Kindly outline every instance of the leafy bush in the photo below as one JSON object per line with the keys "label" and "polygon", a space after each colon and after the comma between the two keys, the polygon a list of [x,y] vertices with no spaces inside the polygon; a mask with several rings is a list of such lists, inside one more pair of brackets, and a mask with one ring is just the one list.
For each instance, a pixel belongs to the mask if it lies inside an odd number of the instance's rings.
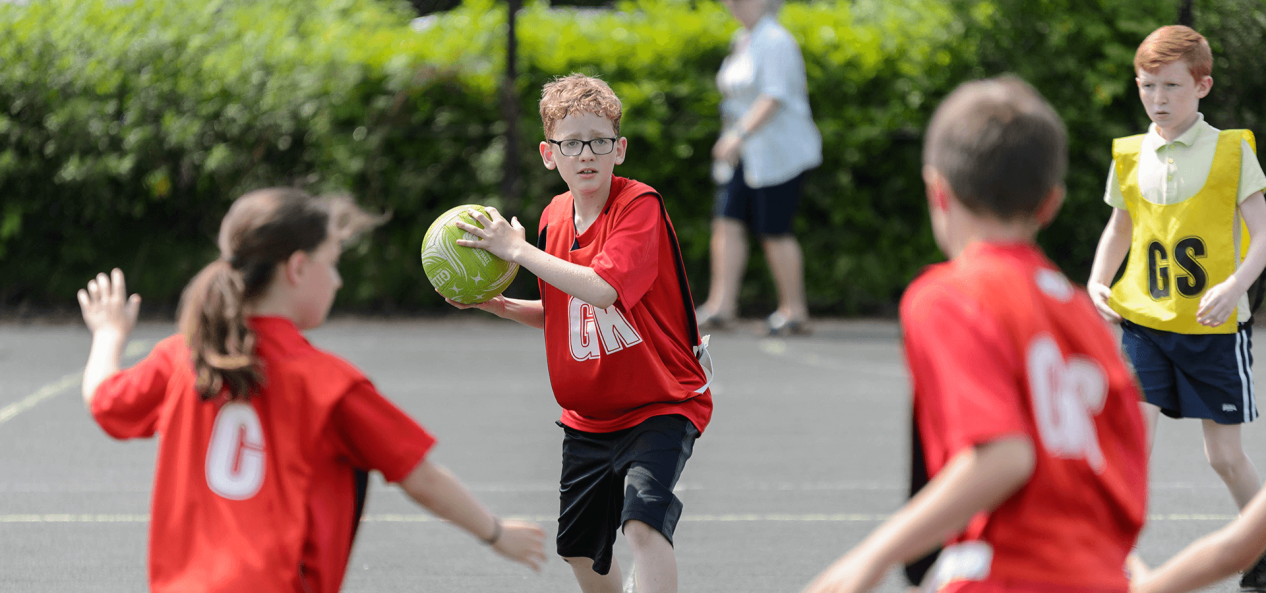
{"label": "leafy bush", "polygon": [[[345,259],[340,308],[366,311],[443,309],[426,282],[416,252],[433,217],[459,203],[489,203],[522,218],[532,240],[540,211],[552,196],[566,189],[556,174],[541,167],[535,146],[542,136],[536,105],[542,83],[575,70],[602,76],[623,99],[630,156],[616,172],[648,182],[665,194],[682,242],[697,299],[704,296],[714,187],[708,177],[710,148],[720,128],[714,77],[738,23],[718,4],[704,0],[643,0],[618,4],[616,10],[560,9],[534,3],[519,14],[518,199],[501,195],[500,185],[508,127],[501,119],[498,87],[504,61],[505,8],[494,0],[469,0],[455,10],[415,20],[408,4],[377,0],[65,0],[0,6],[0,238],[0,306],[73,304],[73,294],[93,272],[118,265],[149,302],[171,306],[188,277],[215,256],[214,232],[229,202],[248,188],[289,183],[317,192],[350,191],[371,207],[394,212],[393,219]],[[939,258],[927,227],[919,170],[921,132],[936,103],[963,79],[1012,71],[1037,85],[1067,121],[1072,144],[1068,206],[1042,240],[1058,263],[1083,279],[1108,210],[1100,201],[1112,138],[1143,130],[1147,120],[1133,92],[1132,55],[1143,35],[1177,17],[1176,0],[908,0],[837,0],[785,5],[780,17],[804,51],[814,114],[824,139],[824,164],[808,176],[797,231],[806,252],[806,282],[811,304],[819,312],[868,313],[891,311],[908,279],[923,265]],[[1266,16],[1254,0],[1199,4],[1196,26],[1210,36],[1217,58],[1215,91],[1204,107],[1213,125],[1262,128],[1263,73],[1253,69]],[[751,313],[772,303],[774,290],[758,256],[743,288]],[[522,297],[536,293],[529,274],[510,289]]]}
{"label": "leafy bush", "polygon": [[[350,258],[344,303],[394,305],[420,291],[416,253],[426,227],[415,216],[438,210],[453,197],[471,199],[490,184],[470,183],[474,166],[496,139],[496,111],[488,81],[459,75],[461,69],[475,69],[456,47],[432,46],[408,28],[408,14],[369,0],[235,2],[75,0],[0,7],[0,102],[9,107],[0,117],[0,266],[2,303],[73,303],[73,293],[93,272],[112,265],[125,269],[133,287],[155,303],[171,305],[192,273],[215,257],[214,234],[230,201],[246,189],[275,184],[303,185],[316,191],[348,189],[373,206],[401,214],[362,248],[374,256]],[[475,23],[469,32],[474,39],[496,33]]]}
{"label": "leafy bush", "polygon": [[[407,9],[369,0],[264,0],[253,2],[170,0],[72,0],[0,8],[0,100],[9,107],[0,119],[0,189],[6,197],[0,216],[0,303],[71,303],[74,291],[96,270],[118,264],[150,302],[172,304],[191,273],[214,257],[213,234],[231,199],[252,187],[286,182],[318,191],[349,190],[371,206],[395,212],[392,221],[346,259],[341,306],[365,310],[413,310],[441,305],[422,275],[416,252],[430,219],[455,203],[476,202],[499,206],[532,224],[551,195],[566,190],[556,175],[540,167],[534,144],[540,135],[535,103],[542,83],[575,70],[600,74],[624,99],[631,158],[618,172],[654,184],[669,200],[696,287],[704,285],[712,191],[707,155],[719,129],[714,76],[737,24],[719,4],[648,0],[612,11],[557,10],[538,3],[520,15],[521,119],[521,201],[511,203],[498,194],[506,127],[498,121],[497,80],[502,64],[505,12],[491,0],[471,0],[456,10],[411,24]],[[800,229],[810,258],[808,281],[817,308],[857,312],[889,304],[911,271],[934,254],[919,209],[916,132],[959,61],[953,14],[939,2],[921,0],[900,8],[876,1],[788,5],[782,18],[805,47],[816,113],[827,142],[827,162],[809,181]],[[757,298],[770,293],[769,282],[756,272],[747,289]],[[526,281],[514,290],[530,294],[535,288]]]}

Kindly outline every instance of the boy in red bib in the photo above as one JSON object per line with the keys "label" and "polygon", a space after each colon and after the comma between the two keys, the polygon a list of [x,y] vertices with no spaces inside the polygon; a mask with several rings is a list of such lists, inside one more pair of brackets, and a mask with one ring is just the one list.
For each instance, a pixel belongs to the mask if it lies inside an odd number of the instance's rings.
{"label": "boy in red bib", "polygon": [[922,584],[925,590],[978,592],[1014,590],[1055,593],[1127,591],[1125,561],[1143,524],[1146,498],[1145,436],[1136,387],[1111,334],[1085,292],[1073,286],[1034,243],[1035,234],[1053,218],[1061,205],[1067,156],[1064,125],[1037,92],[1016,78],[971,82],[958,89],[937,110],[926,138],[924,172],[934,235],[950,261],[930,268],[909,287],[900,304],[906,352],[914,390],[914,417],[930,483],[903,508],[813,582],[808,592],[852,592],[870,589],[893,563],[912,561],[943,542],[946,547]]}
{"label": "boy in red bib", "polygon": [[502,555],[536,569],[544,559],[542,530],[532,523],[499,520],[476,501],[446,469],[425,459],[435,439],[383,396],[361,372],[337,356],[315,349],[299,332],[322,324],[341,282],[336,266],[344,240],[376,222],[347,199],[316,199],[296,189],[278,188],[254,191],[236,200],[222,223],[219,241],[221,257],[196,275],[181,299],[180,333],[163,340],[137,366],[119,371],[119,360],[138,313],[139,295],[127,296],[122,271],[99,275],[77,294],[93,341],[83,380],[83,397],[98,424],[117,439],[160,437],[150,525],[149,581],[152,592],[337,592],[341,585],[364,503],[368,471],[377,470],[428,509],[482,539]]}
{"label": "boy in red bib", "polygon": [[507,221],[494,209],[475,217],[483,229],[459,222],[457,226],[477,237],[457,244],[485,249],[530,270],[538,277],[542,300],[528,301],[499,297],[473,306],[544,331],[551,385],[562,410],[564,437],[557,550],[571,566],[584,592],[621,592],[623,579],[611,553],[617,531],[622,529],[633,552],[639,592],[676,592],[678,574],[671,540],[683,506],[672,490],[697,438],[711,419],[710,366],[705,343],[699,339],[677,241],[661,197],[649,185],[612,175],[614,165],[624,162],[627,140],[619,136],[621,103],[605,82],[573,74],[545,86],[540,106],[546,138],[539,147],[546,168],[558,170],[571,191],[556,197],[542,214],[537,248],[528,243],[518,218]]}

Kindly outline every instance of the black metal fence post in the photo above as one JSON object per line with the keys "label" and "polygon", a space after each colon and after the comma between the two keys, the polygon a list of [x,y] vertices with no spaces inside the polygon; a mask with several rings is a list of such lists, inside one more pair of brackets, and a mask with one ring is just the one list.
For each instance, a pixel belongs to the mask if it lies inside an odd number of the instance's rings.
{"label": "black metal fence post", "polygon": [[505,153],[503,165],[502,194],[506,207],[518,208],[518,169],[517,165],[519,138],[518,122],[519,110],[516,81],[517,75],[517,65],[516,14],[521,5],[521,0],[507,0],[508,10],[506,56],[506,65],[502,91],[502,116],[506,123],[505,146]]}

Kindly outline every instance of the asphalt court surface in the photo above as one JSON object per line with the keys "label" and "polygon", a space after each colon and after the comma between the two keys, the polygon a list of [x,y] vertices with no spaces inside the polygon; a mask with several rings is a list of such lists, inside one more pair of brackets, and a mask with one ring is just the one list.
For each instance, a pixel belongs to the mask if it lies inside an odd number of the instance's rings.
{"label": "asphalt court surface", "polygon": [[[907,478],[908,382],[902,362],[898,327],[888,321],[821,321],[812,336],[775,339],[755,335],[756,324],[713,334],[715,416],[686,466],[677,492],[686,505],[676,536],[681,592],[796,591],[903,503]],[[87,330],[76,324],[0,324],[0,591],[139,591],[145,589],[147,524],[155,448],[153,441],[114,442],[92,423],[79,398],[79,377],[90,344]],[[472,311],[436,320],[335,320],[308,335],[316,345],[346,357],[366,372],[385,394],[440,438],[431,458],[449,467],[484,503],[503,516],[536,519],[554,537],[561,433],[554,423],[560,412],[550,393],[541,332]],[[395,488],[375,478],[343,591],[481,591],[552,592],[579,591],[568,566],[552,555],[540,575],[502,560],[465,533],[434,519]],[[1162,420],[1152,466],[1151,521],[1140,541],[1140,553],[1153,565],[1230,519],[1236,510],[1223,485],[1204,460],[1198,421]],[[170,324],[146,323],[133,334],[127,365],[173,329]],[[1266,468],[1266,438],[1255,424],[1245,428],[1245,447],[1258,466]],[[877,590],[886,593],[904,591],[895,571]],[[632,558],[621,537],[615,555],[626,572]],[[1214,587],[1216,591],[1235,591],[1233,580]]]}

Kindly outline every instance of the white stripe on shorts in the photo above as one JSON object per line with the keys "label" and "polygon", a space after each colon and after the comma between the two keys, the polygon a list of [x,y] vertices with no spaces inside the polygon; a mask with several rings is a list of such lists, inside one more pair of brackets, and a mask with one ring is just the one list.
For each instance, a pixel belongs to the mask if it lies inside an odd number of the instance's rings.
{"label": "white stripe on shorts", "polygon": [[1251,336],[1246,329],[1243,350],[1244,366],[1247,379],[1249,401],[1252,411],[1249,420],[1254,420],[1259,416],[1255,392],[1255,382],[1252,369],[1251,342]]}
{"label": "white stripe on shorts", "polygon": [[1243,422],[1247,423],[1256,418],[1256,410],[1252,372],[1249,362],[1248,338],[1246,329],[1240,329],[1236,334],[1236,353],[1237,368],[1241,382]]}

